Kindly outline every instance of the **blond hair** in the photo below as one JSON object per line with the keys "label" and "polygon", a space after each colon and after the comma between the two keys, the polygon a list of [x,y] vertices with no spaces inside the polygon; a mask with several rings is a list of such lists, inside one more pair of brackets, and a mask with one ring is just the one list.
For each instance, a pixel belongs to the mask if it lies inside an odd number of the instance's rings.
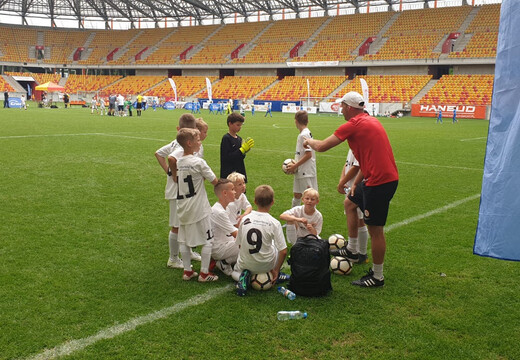
{"label": "blond hair", "polygon": [[320,197],[318,191],[316,189],[312,188],[308,188],[305,190],[304,191],[302,195],[302,198],[306,196],[307,195],[316,197],[319,202]]}
{"label": "blond hair", "polygon": [[200,131],[207,130],[209,127],[207,123],[202,119],[204,118],[197,118],[196,121],[196,128]]}
{"label": "blond hair", "polygon": [[245,181],[245,176],[242,174],[237,172],[233,172],[227,176],[227,180],[228,179],[234,183],[240,181]]}
{"label": "blond hair", "polygon": [[183,128],[178,131],[176,139],[179,144],[184,148],[188,145],[188,141],[195,141],[195,140],[200,134],[199,130],[190,128]]}

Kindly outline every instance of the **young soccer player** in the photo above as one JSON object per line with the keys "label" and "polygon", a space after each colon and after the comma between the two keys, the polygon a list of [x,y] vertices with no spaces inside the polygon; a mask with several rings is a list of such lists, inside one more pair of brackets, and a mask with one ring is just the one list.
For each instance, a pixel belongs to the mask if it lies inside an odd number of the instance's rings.
{"label": "young soccer player", "polygon": [[21,105],[20,109],[23,110],[27,110],[26,99],[25,100],[25,95],[21,95]]}
{"label": "young soccer player", "polygon": [[132,97],[128,96],[125,101],[124,104],[124,110],[125,108],[127,112],[128,110],[128,116],[132,117],[132,110],[133,108],[131,98]]}
{"label": "young soccer player", "polygon": [[257,206],[257,210],[252,212],[243,218],[238,230],[237,241],[240,248],[236,266],[232,274],[233,279],[237,282],[237,295],[244,296],[249,285],[250,279],[252,273],[261,273],[270,272],[273,276],[273,283],[288,280],[288,275],[279,272],[287,254],[287,247],[280,222],[270,215],[269,212],[274,203],[274,192],[271,186],[267,185],[261,185],[256,188],[254,201]]}
{"label": "young soccer player", "polygon": [[363,218],[363,213],[359,207],[357,207],[357,217],[351,218],[348,215],[347,209],[348,203],[348,197],[350,190],[354,184],[354,180],[360,171],[359,163],[353,154],[352,150],[349,149],[345,165],[343,168],[337,189],[340,194],[345,194],[344,206],[347,219],[348,235],[348,243],[343,255],[353,263],[365,264],[368,260],[367,252],[368,236],[368,230]]}
{"label": "young soccer player", "polygon": [[91,100],[91,114],[94,114],[94,110],[95,112],[97,108],[97,101],[95,96],[93,96]]}
{"label": "young soccer player", "polygon": [[254,140],[251,138],[247,138],[244,142],[238,134],[245,120],[244,117],[237,113],[232,113],[227,117],[228,133],[223,136],[220,147],[220,177],[225,178],[234,171],[241,173],[245,176],[245,181],[247,184],[247,177],[244,160],[246,154],[254,145]]}
{"label": "young soccer player", "polygon": [[[199,151],[201,146],[200,133],[197,129],[179,129],[176,140],[183,149],[184,154],[178,160],[173,154],[167,157],[173,178],[177,183],[178,192],[177,199],[177,212],[179,220],[179,232],[178,241],[184,267],[183,280],[190,280],[198,275],[198,282],[209,282],[218,280],[218,276],[209,271],[214,236],[211,225],[211,209],[203,181],[208,180],[215,186],[218,181],[214,173],[204,160],[193,154]],[[200,275],[193,271],[191,265],[190,248],[202,245]]]}
{"label": "young soccer player", "polygon": [[237,242],[236,244],[237,229],[230,220],[227,212],[227,208],[235,199],[235,192],[233,182],[228,179],[219,179],[214,189],[218,201],[213,205],[212,210],[211,218],[214,240],[212,250],[212,259],[217,260],[216,265],[225,275],[232,275],[233,267],[237,260],[239,249]]}
{"label": "young soccer player", "polygon": [[297,138],[295,157],[296,163],[287,167],[287,172],[294,174],[293,191],[292,207],[300,206],[302,194],[305,189],[312,188],[318,190],[315,152],[312,148],[303,146],[304,139],[312,139],[312,135],[308,127],[308,115],[306,111],[300,110],[295,115],[295,125],[300,132]]}
{"label": "young soccer player", "polygon": [[[208,131],[209,127],[207,123],[201,118],[197,118],[196,121],[196,128],[199,129],[201,142],[204,141],[207,136]],[[204,156],[204,152],[202,144],[201,147],[198,153],[199,157],[203,158]]]}
{"label": "young soccer player", "polygon": [[292,244],[294,244],[298,238],[311,234],[318,236],[321,232],[323,224],[323,216],[316,208],[316,206],[319,202],[319,195],[318,191],[312,188],[308,188],[303,193],[303,205],[294,207],[286,211],[280,215],[280,219],[287,222],[286,230],[287,236],[287,240]]}
{"label": "young soccer player", "polygon": [[273,103],[269,102],[267,104],[267,110],[265,115],[263,116],[266,117],[267,117],[268,113],[272,119],[272,111],[271,113],[272,108],[272,104]]}
{"label": "young soccer player", "polygon": [[[176,203],[177,195],[177,184],[174,180],[167,161],[168,156],[174,153],[178,157],[182,156],[183,152],[182,148],[178,143],[176,139],[170,143],[165,145],[156,151],[155,156],[167,176],[165,191],[165,199],[169,201],[169,225],[171,229],[168,236],[169,250],[169,258],[167,263],[167,267],[172,268],[178,268],[183,269],[184,267],[179,255],[178,232],[179,222],[177,214],[177,207]],[[185,113],[179,119],[179,124],[176,131],[178,131],[183,128],[196,128],[196,120],[193,115]],[[200,255],[196,252],[192,252],[191,257],[192,260],[200,261],[201,259]]]}
{"label": "young soccer player", "polygon": [[105,113],[106,116],[106,108],[105,101],[103,97],[98,97],[98,111],[102,117]]}
{"label": "young soccer player", "polygon": [[252,211],[252,207],[245,194],[246,189],[245,176],[237,172],[233,172],[226,178],[233,182],[235,193],[235,197],[226,209],[231,223],[238,227],[243,217],[248,214]]}

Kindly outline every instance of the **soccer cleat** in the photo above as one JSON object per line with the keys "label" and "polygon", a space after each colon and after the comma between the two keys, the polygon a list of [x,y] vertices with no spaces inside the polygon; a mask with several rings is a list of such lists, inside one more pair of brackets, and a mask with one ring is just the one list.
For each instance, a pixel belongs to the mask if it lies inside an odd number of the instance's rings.
{"label": "soccer cleat", "polygon": [[340,256],[346,258],[352,263],[358,263],[359,259],[359,254],[355,254],[348,250],[346,246],[342,248],[338,249],[333,249],[329,251],[331,255],[336,256]]}
{"label": "soccer cleat", "polygon": [[198,282],[209,282],[216,281],[218,280],[218,276],[210,272],[206,273],[200,273],[200,274],[198,278]]}
{"label": "soccer cleat", "polygon": [[285,282],[290,280],[290,275],[282,272],[280,272],[278,277],[276,281],[277,284]]}
{"label": "soccer cleat", "polygon": [[366,275],[361,278],[361,279],[353,281],[352,284],[355,285],[362,287],[380,287],[384,286],[384,279],[380,280],[379,280],[374,277],[374,273],[372,269],[368,270],[370,271],[366,271]]}
{"label": "soccer cleat", "polygon": [[220,271],[226,275],[231,276],[231,275],[233,271],[233,267],[224,260],[221,260],[216,262],[216,266]]}
{"label": "soccer cleat", "polygon": [[198,261],[200,262],[201,260],[201,255],[198,253],[192,250],[190,250],[191,254],[191,260]]}
{"label": "soccer cleat", "polygon": [[183,280],[188,281],[197,276],[198,276],[198,273],[194,271],[187,271],[185,270],[183,274]]}
{"label": "soccer cleat", "polygon": [[181,259],[177,258],[174,260],[173,260],[170,258],[167,263],[167,267],[170,268],[178,269],[182,269],[184,268],[183,263]]}
{"label": "soccer cleat", "polygon": [[237,295],[240,296],[245,296],[250,282],[251,272],[247,269],[241,272],[239,279],[237,283]]}
{"label": "soccer cleat", "polygon": [[361,264],[367,264],[368,262],[368,258],[367,254],[363,254],[359,253],[358,256],[358,262],[356,263]]}

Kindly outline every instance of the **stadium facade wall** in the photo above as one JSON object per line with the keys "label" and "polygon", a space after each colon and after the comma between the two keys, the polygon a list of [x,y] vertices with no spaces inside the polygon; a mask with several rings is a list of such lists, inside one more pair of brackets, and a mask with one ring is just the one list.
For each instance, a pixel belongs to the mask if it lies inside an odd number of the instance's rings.
{"label": "stadium facade wall", "polygon": [[219,70],[217,69],[183,69],[182,71],[182,75],[185,76],[207,76],[205,77],[212,76],[219,76]]}
{"label": "stadium facade wall", "polygon": [[453,67],[453,73],[456,74],[469,74],[494,75],[495,73],[495,67],[494,65],[486,64],[480,64],[478,65],[463,65],[465,66],[455,65]]}
{"label": "stadium facade wall", "polygon": [[259,68],[257,69],[236,69],[235,72],[235,76],[275,76],[278,74],[277,73],[276,69],[269,69]]}
{"label": "stadium facade wall", "polygon": [[166,69],[136,69],[135,75],[138,76],[163,76],[168,77],[168,70]]}
{"label": "stadium facade wall", "polygon": [[342,68],[333,68],[325,67],[323,68],[296,68],[295,71],[295,75],[298,76],[344,76],[345,74],[345,68],[341,67]]}
{"label": "stadium facade wall", "polygon": [[408,66],[392,66],[370,67],[367,68],[367,75],[428,75],[428,65],[410,65]]}

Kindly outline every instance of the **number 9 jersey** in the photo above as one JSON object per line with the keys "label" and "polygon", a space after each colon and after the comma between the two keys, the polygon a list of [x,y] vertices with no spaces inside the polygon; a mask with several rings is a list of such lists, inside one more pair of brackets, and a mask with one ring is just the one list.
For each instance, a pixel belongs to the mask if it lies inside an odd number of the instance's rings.
{"label": "number 9 jersey", "polygon": [[243,218],[238,231],[237,242],[240,247],[237,263],[240,269],[244,270],[246,269],[254,273],[268,272],[274,268],[277,260],[278,252],[287,248],[287,247],[280,222],[268,213],[264,212],[253,211]]}

